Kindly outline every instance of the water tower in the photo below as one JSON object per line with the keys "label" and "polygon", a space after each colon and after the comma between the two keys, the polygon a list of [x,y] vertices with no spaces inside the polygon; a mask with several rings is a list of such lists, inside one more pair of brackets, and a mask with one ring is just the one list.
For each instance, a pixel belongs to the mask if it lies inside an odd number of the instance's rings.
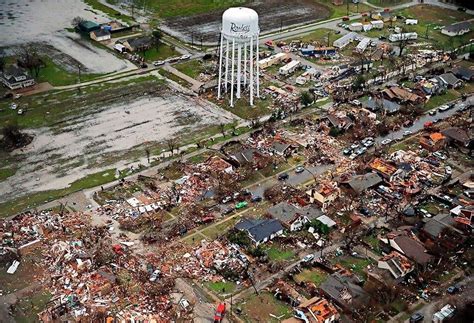
{"label": "water tower", "polygon": [[227,9],[223,14],[220,45],[219,65],[218,88],[218,98],[221,98],[222,90],[226,93],[230,92],[230,106],[234,107],[234,87],[236,92],[235,97],[239,99],[243,90],[249,88],[249,93],[250,105],[253,105],[254,91],[259,98],[259,67],[258,63],[259,55],[259,35],[258,14],[252,9],[241,7]]}

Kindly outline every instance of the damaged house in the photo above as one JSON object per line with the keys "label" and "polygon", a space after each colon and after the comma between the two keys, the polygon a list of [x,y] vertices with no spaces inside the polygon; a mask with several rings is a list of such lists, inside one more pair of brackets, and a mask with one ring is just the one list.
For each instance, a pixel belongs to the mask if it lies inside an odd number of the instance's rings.
{"label": "damaged house", "polygon": [[256,246],[269,241],[282,234],[284,229],[280,222],[275,219],[252,219],[244,218],[235,225],[235,229],[246,232],[251,240],[253,241]]}
{"label": "damaged house", "polygon": [[383,181],[381,177],[375,172],[371,172],[363,175],[356,175],[348,180],[341,182],[341,186],[351,190],[359,195],[365,191],[382,183]]}
{"label": "damaged house", "polygon": [[419,265],[424,268],[430,263],[434,260],[433,256],[427,253],[424,245],[417,239],[412,237],[412,235],[406,231],[393,231],[395,232],[388,233],[385,238],[380,239],[386,246],[403,254],[413,261]]}
{"label": "damaged house", "polygon": [[288,230],[293,231],[301,230],[305,224],[317,218],[322,215],[322,211],[318,208],[312,205],[308,205],[304,207],[298,207],[288,203],[289,202],[280,202],[267,210],[267,212],[271,217],[280,221]]}

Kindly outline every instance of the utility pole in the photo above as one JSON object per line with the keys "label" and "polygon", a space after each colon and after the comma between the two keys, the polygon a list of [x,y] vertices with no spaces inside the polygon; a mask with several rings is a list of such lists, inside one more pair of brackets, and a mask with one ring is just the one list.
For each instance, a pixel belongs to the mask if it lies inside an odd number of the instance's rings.
{"label": "utility pole", "polygon": [[280,19],[280,32],[282,32],[282,19]]}
{"label": "utility pole", "polygon": [[201,36],[200,39],[201,47],[200,45],[201,48],[201,52],[203,49],[203,36]]}
{"label": "utility pole", "polygon": [[193,47],[194,45],[194,33],[192,30],[191,35],[191,41]]}
{"label": "utility pole", "polygon": [[346,5],[347,3],[347,14],[345,15],[349,16],[349,1],[351,0],[347,0]]}
{"label": "utility pole", "polygon": [[332,32],[328,32],[327,35],[327,47],[329,47],[330,41],[330,33]]}

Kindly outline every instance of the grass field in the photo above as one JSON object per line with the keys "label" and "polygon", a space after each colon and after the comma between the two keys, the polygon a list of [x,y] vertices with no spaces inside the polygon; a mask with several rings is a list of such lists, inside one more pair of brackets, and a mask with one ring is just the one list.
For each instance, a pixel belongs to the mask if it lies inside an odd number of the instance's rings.
{"label": "grass field", "polygon": [[305,269],[300,273],[294,276],[294,280],[299,283],[300,282],[311,282],[315,284],[317,286],[321,285],[327,278],[327,274],[324,272],[318,269]]}
{"label": "grass field", "polygon": [[331,13],[328,19],[337,18],[337,17],[341,17],[352,14],[357,13],[367,12],[373,9],[373,8],[367,5],[362,3],[356,4],[352,3],[352,1],[349,1],[349,5],[343,4],[345,5],[338,6],[334,5],[331,0],[318,0],[317,2],[322,4],[329,8]]}
{"label": "grass field", "polygon": [[[196,0],[192,1],[186,0],[155,0],[147,2],[147,9],[152,11],[162,18],[168,18],[180,16],[188,16],[196,14],[205,13],[214,10],[227,8],[229,7],[243,5],[248,1],[242,0],[227,0],[223,1],[207,0]],[[139,0],[134,0],[138,7],[143,7],[143,1]]]}
{"label": "grass field", "polygon": [[160,43],[158,47],[159,48],[154,47],[142,52],[139,52],[139,55],[149,62],[159,60],[163,60],[170,57],[177,56],[179,55],[179,52],[178,52],[172,47],[166,44],[162,43]]}
{"label": "grass field", "polygon": [[[69,85],[72,84],[79,83],[79,76],[78,72],[74,73],[67,71],[54,63],[51,59],[47,57],[43,57],[42,59],[45,65],[40,71],[38,76],[35,80],[39,83],[43,82],[47,82],[55,86]],[[80,81],[83,82],[89,81],[104,75],[100,74],[89,74],[81,73]]]}
{"label": "grass field", "polygon": [[275,246],[270,246],[266,251],[268,258],[272,261],[284,261],[289,260],[295,257],[295,255],[294,251],[290,250],[286,250],[279,248]]}
{"label": "grass field", "polygon": [[374,5],[381,7],[390,7],[400,5],[402,4],[411,2],[411,0],[368,0],[367,2]]}
{"label": "grass field", "polygon": [[217,294],[226,294],[233,293],[235,290],[237,285],[233,282],[229,281],[224,282],[220,281],[222,282],[209,282],[205,283],[205,286]]}
{"label": "grass field", "polygon": [[81,190],[98,186],[115,180],[115,169],[111,169],[89,175],[79,180],[72,183],[69,187],[62,189],[37,192],[11,200],[6,202],[0,203],[0,216],[6,216],[20,212],[23,210],[35,207],[57,199]]}
{"label": "grass field", "polygon": [[[270,107],[273,102],[272,96],[267,96],[265,100],[259,99],[254,96],[254,106],[249,106],[249,98],[244,95],[238,100],[234,100],[234,107],[231,107],[229,101],[228,96],[224,96],[220,101],[214,100],[219,106],[231,112],[241,118],[246,119],[252,119],[267,115],[272,113]],[[262,85],[260,89],[263,89]]]}
{"label": "grass field", "polygon": [[353,272],[362,278],[364,278],[367,276],[366,271],[367,266],[373,263],[374,262],[370,259],[361,259],[348,256],[350,257],[340,257],[334,259],[334,262],[339,264],[346,268],[347,269]]}
{"label": "grass field", "polygon": [[[288,305],[282,302],[275,299],[271,293],[264,292],[259,295],[252,294],[249,298],[247,298],[244,304],[236,306],[242,309],[242,317],[245,322],[279,322],[283,319],[288,318],[292,316],[292,308]],[[269,315],[271,314],[276,317],[280,317],[280,321]]]}
{"label": "grass field", "polygon": [[428,102],[424,105],[424,109],[425,111],[430,110],[434,108],[456,99],[462,95],[454,89],[450,89],[444,94],[431,97]]}
{"label": "grass field", "polygon": [[327,45],[328,34],[329,36],[329,43],[330,43],[341,36],[340,35],[336,35],[333,30],[326,28],[320,28],[315,30],[309,34],[296,38],[291,38],[288,40],[300,40],[304,42],[316,42],[323,45]]}
{"label": "grass field", "polygon": [[98,0],[84,0],[85,3],[89,5],[94,9],[102,12],[106,14],[111,18],[113,18],[121,20],[126,23],[130,25],[134,23],[134,19],[130,16],[124,15],[112,8],[106,5],[105,5]]}
{"label": "grass field", "polygon": [[195,79],[198,77],[202,70],[202,62],[199,60],[191,60],[185,62],[174,65],[175,68],[181,72]]}

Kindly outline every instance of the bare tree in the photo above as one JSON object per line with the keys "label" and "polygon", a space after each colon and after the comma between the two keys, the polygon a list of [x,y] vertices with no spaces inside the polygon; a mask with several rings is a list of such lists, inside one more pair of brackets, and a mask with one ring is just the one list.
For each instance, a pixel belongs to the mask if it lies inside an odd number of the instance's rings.
{"label": "bare tree", "polygon": [[17,60],[19,66],[26,68],[36,77],[38,77],[40,70],[44,64],[35,47],[31,45],[29,46],[21,46],[16,53],[18,58]]}
{"label": "bare tree", "polygon": [[172,157],[174,154],[174,150],[178,148],[177,145],[177,140],[175,138],[171,138],[166,141],[168,148],[171,153]]}
{"label": "bare tree", "polygon": [[84,18],[83,18],[79,16],[75,16],[77,17],[73,18],[72,23],[71,21],[72,26],[76,28],[77,27],[78,27],[80,23],[84,21]]}

